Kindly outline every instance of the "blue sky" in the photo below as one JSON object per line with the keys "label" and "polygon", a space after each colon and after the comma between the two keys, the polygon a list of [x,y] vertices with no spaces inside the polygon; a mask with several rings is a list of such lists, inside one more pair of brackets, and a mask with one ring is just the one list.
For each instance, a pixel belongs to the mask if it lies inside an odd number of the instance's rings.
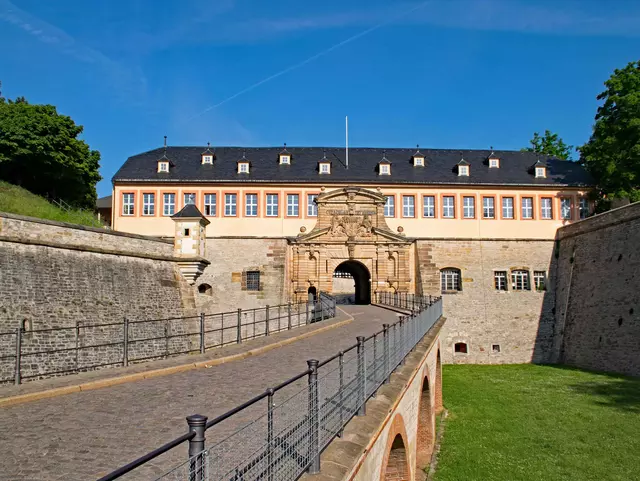
{"label": "blue sky", "polygon": [[102,153],[100,195],[109,194],[111,177],[128,156],[160,146],[166,134],[170,145],[296,145],[344,145],[344,117],[348,114],[351,146],[478,148],[517,149],[526,146],[534,131],[550,129],[559,133],[568,144],[580,145],[588,139],[598,103],[595,98],[614,69],[640,58],[640,2],[629,0],[592,1],[460,0],[423,1],[355,0],[308,2],[289,0],[105,0],[97,2],[82,0],[0,0],[0,76],[4,97],[26,96],[32,103],[50,103],[85,127],[84,140]]}

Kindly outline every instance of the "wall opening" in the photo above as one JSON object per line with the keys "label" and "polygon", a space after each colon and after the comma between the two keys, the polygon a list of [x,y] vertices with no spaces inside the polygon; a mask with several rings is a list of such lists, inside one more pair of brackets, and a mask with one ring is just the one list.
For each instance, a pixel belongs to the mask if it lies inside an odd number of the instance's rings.
{"label": "wall opening", "polygon": [[397,434],[394,439],[389,453],[386,468],[385,466],[383,481],[410,481],[410,474],[408,465],[405,445],[401,435]]}
{"label": "wall opening", "polygon": [[417,442],[416,461],[417,469],[422,470],[429,465],[433,449],[434,441],[434,419],[431,402],[431,391],[428,377],[425,377],[423,381],[421,396],[419,403]]}
{"label": "wall opening", "polygon": [[317,298],[317,290],[315,286],[310,286],[308,289],[308,302],[315,302]]}
{"label": "wall opening", "polygon": [[371,300],[371,290],[370,281],[371,277],[369,271],[365,265],[360,262],[353,260],[343,262],[337,266],[334,272],[350,274],[354,281],[353,302],[356,304],[370,304]]}
{"label": "wall opening", "polygon": [[466,343],[458,342],[460,343],[455,343],[454,348],[454,352],[457,353],[462,353],[467,354],[468,352],[468,347]]}
{"label": "wall opening", "polygon": [[207,295],[211,296],[212,294],[212,286],[208,284],[204,283],[198,286],[198,290],[199,294]]}
{"label": "wall opening", "polygon": [[500,345],[498,344],[492,344],[492,353],[496,354],[500,353],[501,349]]}

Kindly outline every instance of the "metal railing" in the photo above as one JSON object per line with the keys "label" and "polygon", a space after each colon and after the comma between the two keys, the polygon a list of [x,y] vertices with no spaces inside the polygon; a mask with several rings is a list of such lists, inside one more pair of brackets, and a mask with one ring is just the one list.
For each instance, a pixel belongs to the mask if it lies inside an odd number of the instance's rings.
{"label": "metal railing", "polygon": [[13,383],[17,385],[26,380],[87,371],[110,366],[126,366],[130,364],[192,353],[203,353],[209,349],[238,343],[330,318],[335,317],[335,299],[322,292],[314,302],[292,303],[210,314],[202,313],[198,316],[145,320],[136,320],[125,318],[119,322],[90,324],[78,320],[75,326],[29,330],[21,326],[10,332],[0,332],[0,383]]}
{"label": "metal railing", "polygon": [[423,309],[431,303],[434,298],[433,296],[429,295],[424,296],[416,295],[404,292],[397,293],[383,292],[377,292],[375,295],[375,299],[377,303],[409,311],[414,311]]}
{"label": "metal railing", "polygon": [[[163,481],[295,481],[306,471],[312,474],[320,472],[320,454],[336,436],[341,436],[345,426],[355,416],[366,415],[366,403],[382,384],[389,382],[391,374],[442,315],[442,298],[422,298],[415,304],[421,306],[410,315],[401,318],[394,324],[383,324],[382,330],[368,337],[357,337],[357,343],[323,361],[307,360],[308,369],[229,411],[211,420],[201,415],[187,416],[188,432],[161,447],[99,479],[99,481],[111,481],[146,465],[156,458],[188,441],[188,459],[159,477],[150,475],[160,468],[156,465],[147,471],[145,478]],[[232,433],[224,436],[211,433],[209,437],[217,440],[210,448],[205,446],[207,431],[221,429],[224,423],[249,416],[254,420],[232,429]],[[389,296],[382,301],[394,301]]]}

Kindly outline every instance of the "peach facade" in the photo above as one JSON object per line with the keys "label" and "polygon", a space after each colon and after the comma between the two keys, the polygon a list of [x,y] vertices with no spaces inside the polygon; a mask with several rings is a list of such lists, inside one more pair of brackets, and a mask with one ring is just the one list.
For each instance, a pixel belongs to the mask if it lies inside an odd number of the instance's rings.
{"label": "peach facade", "polygon": [[[371,190],[380,189],[381,193],[394,198],[394,214],[385,218],[392,231],[402,230],[406,236],[422,238],[467,238],[554,239],[557,228],[580,219],[580,199],[586,197],[587,190],[574,188],[507,188],[476,186],[429,187],[380,184],[376,186],[360,186]],[[286,237],[298,235],[302,226],[308,232],[315,226],[316,216],[308,216],[308,196],[349,186],[337,183],[328,185],[316,184],[281,185],[273,184],[250,186],[241,184],[204,186],[200,184],[154,185],[118,185],[114,186],[112,226],[115,230],[145,235],[171,237],[175,228],[170,215],[164,215],[164,194],[174,194],[173,214],[184,207],[185,194],[195,194],[195,204],[211,223],[207,228],[207,237]],[[571,219],[561,219],[561,198],[568,198],[571,202]],[[124,194],[133,194],[133,215],[124,214]],[[424,209],[425,195],[434,201],[434,217],[426,217]],[[542,203],[545,198],[551,199],[551,219],[543,218]],[[205,195],[215,194],[215,209],[209,212],[205,208]],[[531,199],[532,219],[523,215],[523,199]],[[483,208],[484,198],[493,203],[493,217],[487,218]],[[504,198],[513,205],[513,216],[503,209]],[[297,194],[297,211],[288,205],[289,196],[294,199]],[[253,209],[248,207],[247,194],[256,195],[248,199],[257,205]],[[154,208],[149,210],[149,196],[144,194],[153,194]],[[273,195],[277,195],[278,209],[274,213],[273,202]],[[473,210],[469,207],[472,198]]]}

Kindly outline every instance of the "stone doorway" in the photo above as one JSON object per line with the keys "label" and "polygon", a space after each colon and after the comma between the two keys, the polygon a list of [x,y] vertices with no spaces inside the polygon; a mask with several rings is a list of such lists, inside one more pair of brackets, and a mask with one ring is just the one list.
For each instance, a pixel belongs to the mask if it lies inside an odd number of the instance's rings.
{"label": "stone doorway", "polygon": [[[358,304],[371,304],[371,275],[367,267],[359,261],[353,260],[348,260],[339,264],[333,273],[349,273],[353,281],[353,293],[349,292],[348,294],[352,294],[353,303]],[[335,292],[334,295],[347,294]]]}

